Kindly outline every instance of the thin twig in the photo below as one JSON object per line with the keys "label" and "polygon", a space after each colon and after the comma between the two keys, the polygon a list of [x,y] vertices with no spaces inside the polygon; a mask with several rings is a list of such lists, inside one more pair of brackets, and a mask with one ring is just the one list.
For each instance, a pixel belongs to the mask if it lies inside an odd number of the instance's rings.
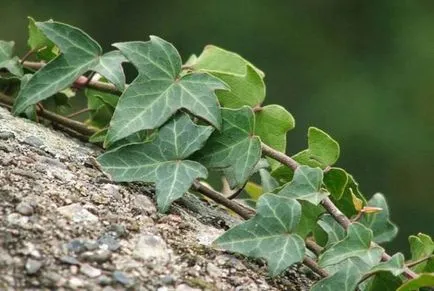
{"label": "thin twig", "polygon": [[23,64],[35,51],[36,50],[32,49],[30,50],[21,58],[20,62],[23,66]]}
{"label": "thin twig", "polygon": [[71,118],[84,113],[91,111],[93,109],[88,108],[84,108],[80,110],[72,113],[66,116],[67,118]]}
{"label": "thin twig", "polygon": [[407,267],[410,268],[426,261],[432,258],[434,258],[434,255],[430,255],[425,257],[424,257],[420,259],[413,261],[411,261],[407,263],[406,264]]}
{"label": "thin twig", "polygon": [[263,154],[272,158],[293,169],[294,170],[298,167],[298,163],[295,160],[288,156],[274,149],[263,143],[261,143],[261,146]]}
{"label": "thin twig", "polygon": [[303,263],[316,273],[322,277],[327,277],[329,276],[328,272],[323,269],[318,265],[316,261],[307,256],[305,256],[303,260]]}
{"label": "thin twig", "polygon": [[220,193],[202,183],[195,181],[193,185],[195,189],[199,192],[215,201],[220,204],[230,209],[235,212],[243,218],[247,220],[253,217],[255,213],[255,211],[244,206],[234,201],[230,200]]}

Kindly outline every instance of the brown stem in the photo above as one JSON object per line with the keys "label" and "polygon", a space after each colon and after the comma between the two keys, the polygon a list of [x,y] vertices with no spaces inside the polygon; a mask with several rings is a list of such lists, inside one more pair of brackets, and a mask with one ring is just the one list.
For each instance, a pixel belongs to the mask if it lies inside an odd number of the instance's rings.
{"label": "brown stem", "polygon": [[23,64],[24,64],[24,63],[35,51],[36,50],[32,49],[28,51],[21,59],[20,63]]}
{"label": "brown stem", "polygon": [[[80,134],[87,136],[93,135],[96,131],[95,129],[89,128],[82,123],[77,121],[72,120],[65,117],[49,111],[41,109],[40,107],[36,106],[36,111],[37,115],[58,124],[62,125],[71,129],[75,131]],[[10,106],[13,106],[14,99],[0,92],[0,102]]]}
{"label": "brown stem", "polygon": [[230,209],[235,212],[243,218],[247,220],[251,218],[255,215],[255,210],[245,207],[238,203],[234,201],[230,200],[220,193],[200,182],[195,181],[193,185],[196,191],[197,191],[210,198],[216,202]]}
{"label": "brown stem", "polygon": [[323,269],[318,265],[316,261],[307,256],[305,256],[303,260],[303,263],[316,273],[322,277],[327,277],[329,276],[328,272]]}
{"label": "brown stem", "polygon": [[71,118],[84,113],[91,111],[93,109],[88,108],[84,108],[80,110],[72,113],[66,116],[67,118]]}
{"label": "brown stem", "polygon": [[[96,89],[103,92],[106,92],[118,95],[121,95],[121,93],[113,84],[107,83],[91,80],[85,76],[81,76],[75,81],[73,86],[79,88],[87,87]],[[25,61],[24,60],[23,65],[28,68],[37,70],[45,66],[45,63],[39,62],[33,62]]]}
{"label": "brown stem", "polygon": [[298,167],[298,163],[295,160],[288,156],[274,149],[263,143],[261,143],[261,146],[263,154],[272,158],[293,169],[294,170]]}
{"label": "brown stem", "polygon": [[426,261],[432,258],[434,258],[434,255],[430,255],[425,257],[424,257],[420,259],[413,261],[411,261],[407,263],[406,264],[407,267],[410,268]]}

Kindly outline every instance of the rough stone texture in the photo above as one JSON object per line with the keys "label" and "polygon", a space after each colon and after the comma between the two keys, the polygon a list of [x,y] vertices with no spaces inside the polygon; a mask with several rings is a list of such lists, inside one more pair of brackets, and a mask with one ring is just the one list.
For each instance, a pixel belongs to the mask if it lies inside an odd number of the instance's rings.
{"label": "rough stone texture", "polygon": [[239,221],[216,205],[189,194],[174,205],[167,216],[157,213],[153,201],[152,188],[143,184],[117,185],[111,183],[92,165],[91,158],[97,156],[101,150],[94,146],[82,143],[61,133],[23,119],[12,117],[8,111],[0,107],[0,130],[3,134],[0,140],[0,290],[190,290],[307,290],[312,282],[308,275],[293,267],[283,275],[274,279],[268,278],[265,264],[259,260],[255,261],[211,248],[211,242],[226,229]]}

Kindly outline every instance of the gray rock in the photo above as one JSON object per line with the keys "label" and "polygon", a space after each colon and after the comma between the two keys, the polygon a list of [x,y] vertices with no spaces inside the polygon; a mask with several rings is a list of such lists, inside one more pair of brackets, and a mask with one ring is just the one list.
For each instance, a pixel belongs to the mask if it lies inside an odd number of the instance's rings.
{"label": "gray rock", "polygon": [[193,288],[186,284],[181,284],[176,287],[175,291],[201,291],[201,289]]}
{"label": "gray rock", "polygon": [[69,256],[62,256],[60,259],[61,262],[71,265],[79,265],[80,263],[75,257]]}
{"label": "gray rock", "polygon": [[88,264],[82,264],[80,267],[80,272],[87,276],[91,278],[94,278],[100,276],[102,273],[103,272],[99,269],[95,268]]}
{"label": "gray rock", "polygon": [[16,135],[12,132],[6,131],[0,131],[0,140],[6,140],[12,138],[16,137],[14,136]]}
{"label": "gray rock", "polygon": [[133,254],[135,257],[140,258],[144,260],[155,259],[159,261],[165,262],[170,259],[169,254],[169,250],[165,242],[161,237],[153,235],[141,235],[138,239],[134,249]]}
{"label": "gray rock", "polygon": [[70,219],[74,222],[96,222],[98,221],[98,217],[94,215],[81,206],[78,202],[74,204],[69,205],[61,207],[60,207],[56,210],[59,212],[64,216]]}
{"label": "gray rock", "polygon": [[27,274],[33,274],[37,273],[42,266],[44,264],[40,261],[32,259],[28,259],[26,262],[25,267]]}
{"label": "gray rock", "polygon": [[98,278],[98,284],[102,286],[106,286],[111,284],[112,283],[112,279],[109,277],[105,275],[103,275]]}
{"label": "gray rock", "polygon": [[31,216],[33,214],[34,210],[32,206],[28,202],[22,201],[15,208],[17,212],[25,216]]}
{"label": "gray rock", "polygon": [[87,250],[86,248],[85,241],[80,239],[76,239],[72,240],[68,243],[66,245],[67,250],[70,252],[77,253],[81,253]]}
{"label": "gray rock", "polygon": [[102,249],[91,252],[86,252],[82,254],[81,254],[80,258],[86,261],[90,262],[103,263],[109,260],[110,260],[112,254],[111,251],[103,249]]}
{"label": "gray rock", "polygon": [[154,214],[156,212],[156,208],[154,204],[147,196],[139,194],[136,194],[132,203],[134,208],[138,213],[148,215]]}
{"label": "gray rock", "polygon": [[52,166],[62,169],[67,169],[66,165],[63,163],[56,159],[49,158],[47,157],[43,157],[41,160],[42,163]]}
{"label": "gray rock", "polygon": [[107,228],[106,233],[108,233],[118,238],[125,237],[127,233],[125,226],[121,224],[115,224],[111,225]]}
{"label": "gray rock", "polygon": [[30,217],[22,216],[21,214],[17,213],[10,213],[6,218],[7,223],[12,226],[15,226],[24,227],[28,224],[29,218]]}
{"label": "gray rock", "polygon": [[173,285],[175,282],[176,281],[174,277],[170,275],[167,275],[161,278],[161,283],[165,285]]}
{"label": "gray rock", "polygon": [[5,144],[0,144],[0,150],[4,151],[4,152],[8,153],[13,151],[13,148]]}
{"label": "gray rock", "polygon": [[83,287],[84,286],[84,282],[80,279],[76,277],[71,277],[68,281],[68,285],[71,289],[76,290],[77,290]]}
{"label": "gray rock", "polygon": [[39,148],[43,146],[44,144],[44,142],[39,138],[35,136],[28,136],[23,140],[23,144],[24,143],[34,147]]}
{"label": "gray rock", "polygon": [[115,251],[119,249],[120,248],[120,244],[118,239],[114,236],[109,233],[105,233],[107,234],[103,234],[100,238],[98,238],[97,242],[100,246],[101,248],[110,250],[111,251]]}
{"label": "gray rock", "polygon": [[120,271],[115,271],[114,270],[113,275],[114,280],[122,284],[122,285],[129,286],[134,284],[134,280],[130,278],[124,273]]}

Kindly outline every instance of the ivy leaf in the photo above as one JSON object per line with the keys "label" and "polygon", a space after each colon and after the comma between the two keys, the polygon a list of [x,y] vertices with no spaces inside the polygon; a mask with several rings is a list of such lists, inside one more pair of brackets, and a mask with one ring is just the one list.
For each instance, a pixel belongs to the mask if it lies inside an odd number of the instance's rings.
{"label": "ivy leaf", "polygon": [[301,211],[301,206],[296,200],[286,197],[280,196],[273,194],[263,194],[257,202],[257,213],[253,218],[243,223],[232,228],[226,232],[215,241],[216,245],[230,251],[237,252],[250,257],[266,259],[268,263],[270,276],[276,276],[293,264],[302,261],[305,253],[305,247],[303,239],[298,235],[293,233],[300,219]]}
{"label": "ivy leaf", "polygon": [[[255,112],[255,117],[256,121],[255,132],[261,139],[261,141],[278,151],[282,152],[286,151],[286,133],[295,127],[295,121],[292,115],[284,108],[278,105],[268,105],[261,108],[259,111]],[[280,164],[280,163],[270,158],[267,158],[272,170],[277,168]]]}
{"label": "ivy leaf", "polygon": [[366,200],[364,196],[360,191],[358,187],[358,183],[355,180],[352,175],[348,174],[347,173],[348,179],[343,193],[338,200],[332,196],[332,200],[337,207],[348,217],[352,217],[352,216],[357,214],[358,212],[353,202],[353,195],[362,201],[364,206],[367,204]]}
{"label": "ivy leaf", "polygon": [[372,230],[374,235],[374,241],[377,243],[381,243],[388,242],[392,240],[397,236],[398,230],[397,226],[390,221],[389,215],[389,211],[387,203],[383,194],[377,193],[369,200],[367,205],[370,206],[382,208],[380,212],[369,214],[365,213],[360,221],[364,225]]}
{"label": "ivy leaf", "polygon": [[220,91],[217,95],[222,106],[229,108],[239,108],[245,105],[252,107],[262,103],[265,97],[265,84],[263,80],[265,74],[239,55],[234,53],[212,45],[207,45],[201,55],[195,60],[189,61],[194,63],[190,65],[193,69],[207,72],[220,79],[226,83],[229,87],[231,91]]}
{"label": "ivy leaf", "polygon": [[216,128],[221,129],[221,117],[217,98],[214,91],[218,89],[226,89],[226,85],[218,79],[206,73],[196,73],[180,76],[181,70],[181,58],[173,45],[155,36],[151,36],[149,42],[127,42],[113,44],[138,70],[138,76],[123,93],[115,110],[105,142],[105,146],[141,130],[157,128],[165,122],[178,110],[183,108],[208,122]]}
{"label": "ivy leaf", "polygon": [[288,184],[284,188],[278,192],[278,195],[285,196],[291,198],[309,201],[311,203],[315,205],[319,204],[328,194],[320,189],[323,177],[323,171],[318,168],[311,168],[311,167],[302,165],[295,170],[293,180]]}
{"label": "ivy leaf", "polygon": [[318,261],[319,265],[323,267],[336,264],[346,259],[353,257],[357,257],[366,262],[379,262],[383,249],[380,247],[370,247],[373,236],[372,231],[359,223],[352,223],[347,230],[347,236],[343,239],[330,247],[325,252],[321,254]]}
{"label": "ivy leaf", "polygon": [[310,127],[308,131],[308,149],[305,150],[297,154],[293,157],[299,163],[313,167],[318,167],[325,168],[334,164],[338,160],[340,152],[339,144],[326,133],[319,129],[314,127]]}
{"label": "ivy leaf", "polygon": [[[322,279],[316,283],[312,286],[311,291],[324,291],[322,290],[331,291],[341,290],[344,291],[352,291],[356,288],[358,283],[363,276],[363,275],[370,267],[360,259],[356,257],[353,258],[349,258],[339,264],[338,268],[327,277]],[[330,269],[326,271],[330,273]]]}
{"label": "ivy leaf", "polygon": [[198,178],[206,178],[207,174],[206,168],[197,162],[185,159],[190,155],[202,147],[214,129],[209,126],[199,126],[193,123],[187,114],[179,113],[161,128],[157,136],[151,142],[131,144],[109,151],[99,157],[98,160],[105,171],[111,175],[115,181],[129,182],[134,181],[152,182],[156,184],[156,194],[158,207],[161,212],[167,211],[171,203],[182,196],[191,186],[194,180]]}
{"label": "ivy leaf", "polygon": [[15,43],[12,41],[8,42],[6,41],[0,40],[0,69],[5,69],[7,70],[14,75],[19,76],[23,76],[23,70],[18,57],[13,57],[13,50]]}
{"label": "ivy leaf", "polygon": [[382,262],[376,265],[372,268],[371,268],[369,272],[371,273],[378,272],[389,272],[395,276],[399,276],[400,274],[404,272],[405,268],[404,262],[405,260],[404,255],[401,253],[395,253],[389,260],[385,262]]}
{"label": "ivy leaf", "polygon": [[125,88],[125,75],[123,69],[121,65],[123,62],[127,62],[127,60],[119,51],[115,50],[107,53],[101,56],[99,62],[93,70],[99,73],[112,83],[113,83],[118,90],[123,91]]}
{"label": "ivy leaf", "polygon": [[[425,258],[434,254],[434,242],[430,236],[422,233],[417,234],[419,235],[410,235],[409,239],[412,262],[418,260]],[[434,272],[434,257],[426,261],[419,264],[414,267],[414,270],[419,273],[426,272]]]}
{"label": "ivy leaf", "polygon": [[259,169],[259,176],[260,174],[262,188],[265,193],[267,192],[271,192],[280,185],[278,183],[266,169]]}
{"label": "ivy leaf", "polygon": [[322,241],[325,243],[321,244],[327,248],[333,244],[337,242],[342,240],[345,236],[345,231],[344,229],[331,215],[327,214],[328,215],[323,215],[317,222],[321,229],[325,232],[327,237],[325,239],[323,238],[321,233],[319,232],[315,232],[315,239],[318,241]]}
{"label": "ivy leaf", "polygon": [[306,201],[299,201],[302,206],[302,214],[300,220],[300,221],[295,232],[303,238],[305,238],[314,231],[319,216],[325,212],[324,208],[322,206],[318,205],[314,205]]}
{"label": "ivy leaf", "polygon": [[102,128],[107,127],[113,115],[116,106],[119,99],[119,96],[89,88],[85,88],[85,94],[87,99],[88,109],[90,109],[90,118],[86,123],[98,128]]}
{"label": "ivy leaf", "polygon": [[342,195],[343,195],[349,179],[347,174],[345,170],[338,168],[333,167],[328,171],[324,174],[324,178],[323,181],[327,189],[333,198],[338,200],[341,199]]}
{"label": "ivy leaf", "polygon": [[231,185],[231,187],[244,185],[244,184],[250,176],[255,166],[261,158],[261,148],[260,139],[254,135],[254,127],[255,122],[253,112],[251,108],[245,106],[239,109],[229,109],[221,108],[222,122],[222,130],[214,132],[206,144],[206,146],[195,155],[194,159],[206,166],[208,168],[214,168],[223,170],[227,173],[231,173],[231,179],[235,185]]}
{"label": "ivy leaf", "polygon": [[389,272],[378,272],[373,278],[369,280],[364,288],[360,288],[361,290],[368,291],[395,291],[399,288],[398,287],[402,285],[402,280],[398,277],[396,277]]}
{"label": "ivy leaf", "polygon": [[[38,28],[35,21],[32,17],[28,17],[29,22],[28,29],[29,32],[28,45],[32,51],[36,52],[36,55],[39,60],[50,61],[59,55],[59,50],[51,40],[47,38],[43,32]],[[54,22],[50,20],[46,22]]]}
{"label": "ivy leaf", "polygon": [[421,287],[433,287],[434,285],[434,273],[421,273],[423,274],[419,274],[419,277],[406,281],[402,286],[397,289],[397,291],[412,291],[417,290]]}
{"label": "ivy leaf", "polygon": [[55,22],[37,22],[36,25],[49,39],[59,47],[62,53],[35,73],[26,85],[22,89],[16,99],[13,110],[15,114],[22,112],[29,106],[35,104],[68,87],[81,75],[94,67],[98,64],[100,55],[102,50],[98,43],[81,30],[66,24]]}

